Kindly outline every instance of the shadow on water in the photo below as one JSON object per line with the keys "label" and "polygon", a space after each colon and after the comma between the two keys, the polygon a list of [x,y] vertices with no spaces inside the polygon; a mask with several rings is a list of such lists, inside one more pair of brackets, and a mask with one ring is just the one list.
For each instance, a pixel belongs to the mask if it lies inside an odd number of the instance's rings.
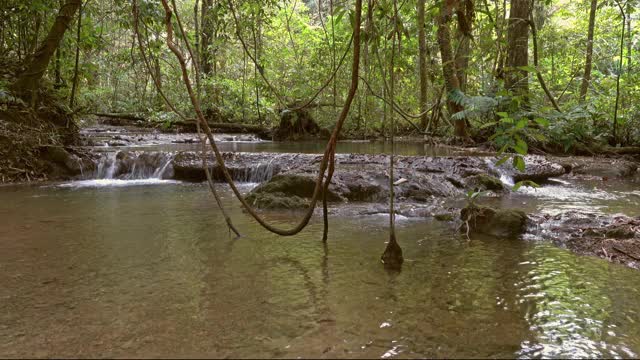
{"label": "shadow on water", "polygon": [[[322,245],[322,222],[314,222],[300,235],[283,238],[265,232],[241,211],[229,191],[220,191],[244,237],[233,239],[203,184],[174,184],[133,187],[86,188],[17,187],[0,189],[0,354],[9,357],[75,357],[98,352],[106,357],[136,356],[225,357],[544,357],[636,357],[640,352],[640,280],[636,271],[593,258],[581,257],[542,242],[474,237],[469,242],[446,224],[424,220],[399,221],[397,235],[405,257],[402,272],[388,273],[380,263],[380,254],[388,237],[386,223],[375,216],[331,216],[328,244]],[[264,213],[271,222],[281,226],[292,225],[299,213],[273,211]]]}

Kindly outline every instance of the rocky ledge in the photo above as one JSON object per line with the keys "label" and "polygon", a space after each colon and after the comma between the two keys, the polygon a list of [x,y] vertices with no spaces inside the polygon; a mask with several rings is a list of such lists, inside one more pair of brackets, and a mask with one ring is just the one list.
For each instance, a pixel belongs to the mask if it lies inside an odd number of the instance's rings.
{"label": "rocky ledge", "polygon": [[[395,161],[395,191],[397,199],[412,202],[426,202],[432,198],[454,197],[463,194],[470,189],[487,190],[498,192],[507,190],[499,178],[506,177],[519,181],[524,180],[543,181],[549,178],[563,175],[566,171],[561,165],[550,162],[539,156],[526,156],[527,168],[523,173],[506,164],[497,169],[493,164],[498,160],[493,157],[446,157],[396,156]],[[249,198],[259,207],[273,208],[280,204],[284,207],[304,207],[312,194],[322,156],[313,154],[241,153],[224,153],[223,157],[231,174],[235,180],[263,182],[249,194]],[[382,202],[387,200],[389,195],[389,156],[383,155],[349,154],[336,154],[336,170],[330,186],[328,200],[336,202]],[[179,152],[173,160],[174,179],[203,182],[205,178],[200,154],[193,152]],[[208,160],[214,178],[218,181],[224,181],[221,170],[211,155]],[[296,201],[280,201],[282,198],[292,198]]]}

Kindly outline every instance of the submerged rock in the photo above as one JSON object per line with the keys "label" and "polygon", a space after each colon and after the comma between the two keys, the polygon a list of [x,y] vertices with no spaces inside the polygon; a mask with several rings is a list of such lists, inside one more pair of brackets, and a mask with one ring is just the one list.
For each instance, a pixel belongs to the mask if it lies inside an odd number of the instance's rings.
{"label": "submerged rock", "polygon": [[517,237],[526,231],[527,217],[523,211],[515,209],[495,209],[483,206],[474,205],[466,207],[461,210],[461,220],[465,222],[464,227],[468,227],[469,232],[474,233],[479,233],[499,237]]}

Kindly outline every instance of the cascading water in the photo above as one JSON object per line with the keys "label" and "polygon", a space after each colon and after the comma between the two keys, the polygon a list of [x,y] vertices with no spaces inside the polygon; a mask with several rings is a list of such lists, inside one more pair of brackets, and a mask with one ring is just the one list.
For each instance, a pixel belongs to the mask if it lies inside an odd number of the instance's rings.
{"label": "cascading water", "polygon": [[172,169],[171,164],[174,156],[170,153],[162,152],[135,152],[121,151],[119,152],[106,152],[97,162],[96,170],[92,176],[93,179],[114,179],[129,180],[152,179],[166,179],[172,177]]}
{"label": "cascading water", "polygon": [[511,174],[510,174],[502,168],[495,166],[491,159],[486,159],[487,166],[488,166],[490,170],[499,175],[500,180],[505,186],[512,187],[514,186],[515,182]]}
{"label": "cascading water", "polygon": [[273,177],[274,173],[273,158],[268,163],[260,164],[253,168],[245,168],[244,171],[234,173],[234,180],[241,182],[252,183],[259,183],[264,182],[269,180]]}
{"label": "cascading water", "polygon": [[89,174],[83,174],[83,180],[61,184],[62,187],[98,187],[121,186],[153,184],[176,182],[170,179],[173,175],[173,171],[172,162],[174,155],[170,153],[162,152],[140,152],[120,151],[118,152],[105,152],[97,161],[94,172]]}

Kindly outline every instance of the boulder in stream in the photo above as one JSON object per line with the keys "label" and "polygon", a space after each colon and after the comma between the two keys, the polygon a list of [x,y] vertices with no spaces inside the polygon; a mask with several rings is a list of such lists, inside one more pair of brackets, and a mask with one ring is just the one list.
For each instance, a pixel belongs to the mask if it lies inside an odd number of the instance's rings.
{"label": "boulder in stream", "polygon": [[489,207],[476,205],[471,205],[461,209],[461,219],[464,223],[464,227],[471,233],[477,233],[500,237],[516,237],[522,234],[526,230],[527,216],[523,211],[515,209],[494,209]]}
{"label": "boulder in stream", "polygon": [[[310,176],[291,174],[283,174],[274,176],[267,182],[260,185],[255,188],[246,196],[246,200],[254,206],[261,208],[266,208],[270,209],[277,208],[304,208],[313,195],[317,178]],[[327,200],[333,202],[342,201],[345,199],[332,189],[330,187],[327,196]]]}
{"label": "boulder in stream", "polygon": [[512,176],[515,182],[523,181],[527,180],[537,182],[542,182],[552,177],[558,177],[564,175],[566,172],[565,168],[559,164],[548,160],[542,156],[530,155],[525,158],[526,167],[524,171],[519,171],[512,168],[513,174]]}
{"label": "boulder in stream", "polygon": [[474,175],[467,178],[466,182],[469,187],[476,188],[480,190],[488,190],[497,192],[505,190],[504,185],[501,180],[491,175],[487,174],[477,174],[479,175]]}

